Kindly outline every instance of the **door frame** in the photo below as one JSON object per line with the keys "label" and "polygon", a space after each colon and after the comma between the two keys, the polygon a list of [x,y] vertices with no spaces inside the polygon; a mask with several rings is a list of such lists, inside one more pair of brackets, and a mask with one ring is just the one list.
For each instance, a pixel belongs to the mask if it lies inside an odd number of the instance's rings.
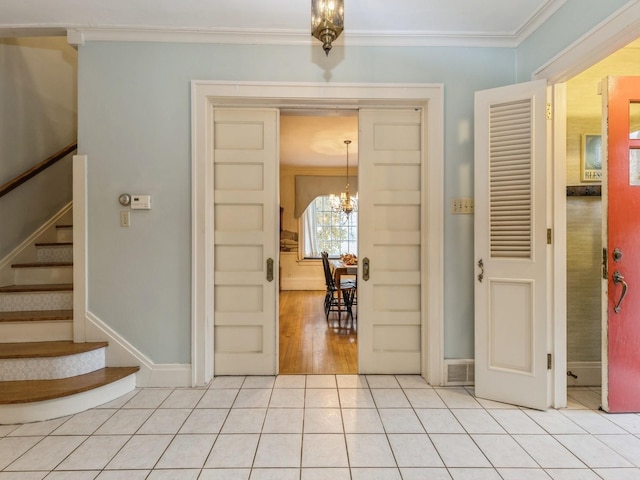
{"label": "door frame", "polygon": [[192,130],[192,328],[192,385],[198,386],[207,384],[213,377],[214,276],[213,271],[213,183],[213,150],[209,133],[212,127],[214,107],[221,106],[233,107],[318,108],[351,109],[363,107],[395,108],[420,107],[423,113],[423,175],[422,204],[428,206],[422,214],[425,227],[421,234],[421,278],[423,305],[421,316],[421,374],[431,385],[440,385],[442,381],[443,359],[443,299],[444,269],[443,265],[444,215],[443,193],[444,185],[444,86],[439,84],[298,83],[282,82],[234,82],[193,80],[191,84]]}
{"label": "door frame", "polygon": [[531,80],[546,79],[551,90],[553,104],[552,133],[549,143],[549,150],[553,163],[549,170],[552,200],[553,241],[552,268],[555,276],[552,287],[553,302],[552,347],[553,360],[552,381],[552,407],[563,408],[567,406],[567,359],[566,278],[566,93],[565,82],[640,37],[640,4],[634,3],[623,7],[531,74]]}

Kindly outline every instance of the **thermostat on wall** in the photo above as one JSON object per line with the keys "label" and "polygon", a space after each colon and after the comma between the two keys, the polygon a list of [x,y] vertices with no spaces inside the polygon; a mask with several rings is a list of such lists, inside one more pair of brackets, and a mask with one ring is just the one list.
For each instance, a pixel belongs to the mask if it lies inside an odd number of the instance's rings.
{"label": "thermostat on wall", "polygon": [[133,194],[135,195],[131,195],[131,200],[130,209],[144,209],[148,210],[151,209],[151,195],[137,195]]}

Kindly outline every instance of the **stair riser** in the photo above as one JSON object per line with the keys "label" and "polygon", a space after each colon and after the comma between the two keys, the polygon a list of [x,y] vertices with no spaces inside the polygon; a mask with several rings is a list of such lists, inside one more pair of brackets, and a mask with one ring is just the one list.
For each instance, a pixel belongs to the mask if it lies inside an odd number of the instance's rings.
{"label": "stair riser", "polygon": [[58,242],[72,242],[73,240],[73,229],[71,228],[58,228],[56,233],[56,237]]}
{"label": "stair riser", "polygon": [[72,267],[41,267],[39,268],[14,268],[14,284],[19,285],[55,284],[73,283],[73,271]]}
{"label": "stair riser", "polygon": [[73,262],[73,246],[41,246],[37,248],[36,261],[41,262]]}
{"label": "stair riser", "polygon": [[10,343],[39,342],[50,341],[69,341],[73,340],[73,323],[71,319],[66,321],[26,322],[6,322],[0,323],[0,337],[3,342]]}
{"label": "stair riser", "polygon": [[73,310],[73,291],[63,291],[61,292],[37,292],[15,293],[8,293],[0,294],[0,311],[6,312],[29,311],[35,310],[39,311],[48,310]]}
{"label": "stair riser", "polygon": [[6,359],[0,360],[0,381],[39,380],[43,380],[67,378],[92,372],[100,369],[105,368],[105,348],[100,348],[95,350],[71,355],[56,357],[23,358],[15,359]]}

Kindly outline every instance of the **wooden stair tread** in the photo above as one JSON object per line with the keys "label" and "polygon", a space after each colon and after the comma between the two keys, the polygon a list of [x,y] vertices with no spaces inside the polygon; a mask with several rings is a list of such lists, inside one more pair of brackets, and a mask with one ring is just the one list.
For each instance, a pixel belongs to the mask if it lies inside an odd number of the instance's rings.
{"label": "wooden stair tread", "polygon": [[46,284],[24,285],[12,285],[0,287],[0,293],[14,293],[37,292],[43,292],[50,291],[48,292],[65,291],[73,291],[73,284],[68,283],[66,284]]}
{"label": "wooden stair tread", "polygon": [[7,322],[19,322],[42,321],[73,320],[73,310],[43,310],[41,311],[20,311],[0,312],[0,323]]}
{"label": "wooden stair tread", "polygon": [[36,243],[35,246],[38,247],[56,247],[60,246],[61,247],[65,247],[72,246],[74,242],[43,242],[39,243]]}
{"label": "wooden stair tread", "polygon": [[56,357],[79,354],[99,349],[108,346],[108,342],[95,342],[75,343],[71,341],[55,341],[51,342],[35,342],[13,343],[0,343],[0,359],[35,358]]}
{"label": "wooden stair tread", "polygon": [[62,379],[46,380],[8,381],[0,382],[0,405],[27,403],[56,399],[83,392],[109,384],[126,377],[138,371],[139,367],[109,367],[86,374]]}
{"label": "wooden stair tread", "polygon": [[23,263],[11,264],[12,268],[39,268],[60,267],[72,267],[74,263],[70,262],[29,262],[27,263]]}

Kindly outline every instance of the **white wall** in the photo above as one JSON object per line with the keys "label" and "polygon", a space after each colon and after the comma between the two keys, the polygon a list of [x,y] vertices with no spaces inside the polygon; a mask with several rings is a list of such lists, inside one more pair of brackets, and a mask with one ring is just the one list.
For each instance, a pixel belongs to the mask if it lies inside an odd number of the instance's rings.
{"label": "white wall", "polygon": [[[35,38],[0,39],[0,97],[2,101],[0,111],[0,184],[7,182],[70,143],[76,139],[77,83],[77,52],[69,45],[64,37],[39,37]],[[0,260],[56,212],[71,200],[71,177],[70,158],[62,161],[15,190],[0,198]]]}

